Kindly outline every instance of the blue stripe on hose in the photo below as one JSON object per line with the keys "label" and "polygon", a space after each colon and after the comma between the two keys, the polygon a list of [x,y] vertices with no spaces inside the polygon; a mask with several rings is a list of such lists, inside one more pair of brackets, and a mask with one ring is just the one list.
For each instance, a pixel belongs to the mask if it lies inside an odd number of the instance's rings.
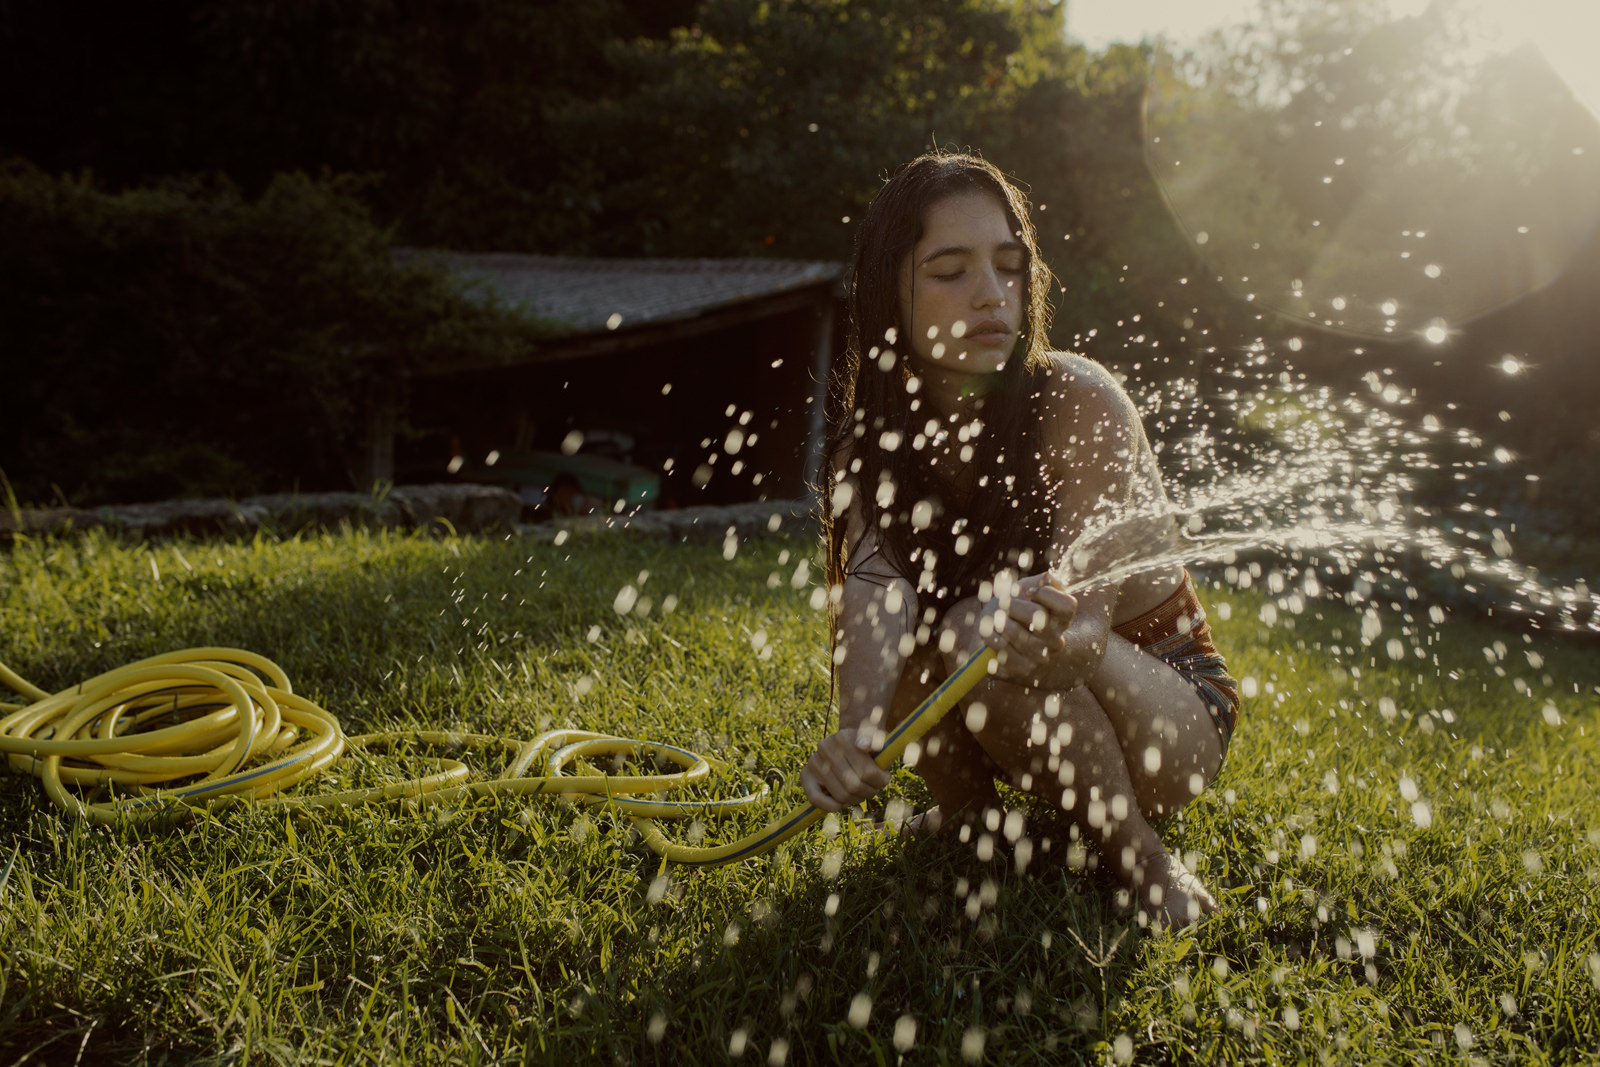
{"label": "blue stripe on hose", "polygon": [[752,843],[744,850],[722,857],[707,859],[697,859],[687,858],[670,861],[693,866],[714,866],[734,862],[765,850],[767,843],[786,834],[799,823],[810,817],[812,813],[818,811],[814,806],[809,805],[788,821],[777,827],[770,833]]}
{"label": "blue stripe on hose", "polygon": [[929,695],[915,711],[899,724],[878,752],[891,747],[898,738],[914,724],[937,699],[959,679],[987,649],[979,649],[954,673],[947,678],[934,692]]}
{"label": "blue stripe on hose", "polygon": [[160,804],[173,800],[179,800],[203,795],[221,788],[238,785],[292,766],[314,754],[309,751],[274,764],[262,767],[238,777],[231,776],[211,782],[172,791],[163,792],[144,800],[119,802],[118,807],[133,810]]}
{"label": "blue stripe on hose", "polygon": [[648,799],[638,799],[625,795],[616,798],[602,797],[595,794],[582,794],[594,797],[604,803],[626,804],[632,807],[642,807],[673,810],[689,809],[706,810],[728,807],[746,806],[763,798],[761,794],[751,794],[738,798],[718,800],[690,801],[668,801]]}

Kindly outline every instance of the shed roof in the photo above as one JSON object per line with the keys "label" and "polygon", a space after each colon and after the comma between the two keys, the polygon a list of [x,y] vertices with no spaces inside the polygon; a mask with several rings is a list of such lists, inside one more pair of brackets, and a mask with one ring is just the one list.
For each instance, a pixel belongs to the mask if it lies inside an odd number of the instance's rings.
{"label": "shed roof", "polygon": [[527,313],[565,325],[578,335],[690,319],[712,310],[836,281],[844,271],[841,263],[768,259],[604,259],[507,253],[426,252],[427,257],[471,279]]}

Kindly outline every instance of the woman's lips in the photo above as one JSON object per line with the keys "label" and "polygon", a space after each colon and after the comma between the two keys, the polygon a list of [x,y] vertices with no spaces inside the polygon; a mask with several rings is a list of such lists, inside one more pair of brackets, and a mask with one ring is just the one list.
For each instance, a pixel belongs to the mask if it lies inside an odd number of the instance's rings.
{"label": "woman's lips", "polygon": [[1007,324],[999,320],[984,320],[969,329],[965,334],[966,338],[987,344],[999,344],[1009,337],[1011,331]]}

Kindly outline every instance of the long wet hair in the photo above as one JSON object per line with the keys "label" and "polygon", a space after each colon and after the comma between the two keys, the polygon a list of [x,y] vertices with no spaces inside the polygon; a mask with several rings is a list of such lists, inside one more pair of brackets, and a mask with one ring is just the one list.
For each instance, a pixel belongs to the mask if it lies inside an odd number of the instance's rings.
{"label": "long wet hair", "polygon": [[[1024,197],[996,167],[974,154],[933,151],[913,160],[887,180],[859,225],[847,286],[847,347],[835,366],[828,397],[825,483],[821,492],[829,584],[837,586],[871,554],[847,542],[843,505],[854,497],[870,531],[878,532],[877,552],[894,572],[915,584],[923,603],[936,607],[936,614],[1006,566],[1042,566],[1048,546],[1049,511],[1039,469],[1038,418],[1034,409],[1040,376],[1047,365],[1050,273],[1041,256]],[[1026,283],[1017,347],[985,398],[982,433],[972,440],[973,485],[966,492],[934,470],[923,450],[934,447],[926,423],[939,417],[914,391],[913,347],[900,297],[901,271],[923,233],[929,209],[947,197],[974,192],[990,195],[1002,204],[1011,230],[1026,250]]]}

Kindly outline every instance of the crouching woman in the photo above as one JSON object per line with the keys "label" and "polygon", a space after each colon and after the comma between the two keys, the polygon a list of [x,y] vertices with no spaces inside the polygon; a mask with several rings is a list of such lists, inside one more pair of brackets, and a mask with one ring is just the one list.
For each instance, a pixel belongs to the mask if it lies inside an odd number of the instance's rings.
{"label": "crouching woman", "polygon": [[[1158,925],[1184,925],[1217,908],[1209,892],[1162,843],[1150,821],[1181,809],[1207,786],[1221,766],[1239,712],[1235,685],[1214,645],[1194,584],[1180,562],[1158,563],[1128,575],[1105,561],[1128,554],[1116,531],[1141,527],[1130,515],[1170,522],[1159,470],[1134,406],[1114,376],[1087,358],[1047,350],[1047,272],[1022,195],[991,165],[976,156],[936,152],[914,160],[885,184],[859,227],[849,283],[849,341],[830,392],[826,509],[839,725],[807,762],[800,779],[812,804],[832,812],[866,801],[889,782],[870,757],[892,727],[976,650],[995,649],[995,669],[921,741],[915,763],[937,804],[914,821],[920,831],[952,830],[1003,815],[998,780],[1065,811],[1100,854],[1126,901]],[[1069,597],[1059,575],[1089,578],[1105,578]]]}

